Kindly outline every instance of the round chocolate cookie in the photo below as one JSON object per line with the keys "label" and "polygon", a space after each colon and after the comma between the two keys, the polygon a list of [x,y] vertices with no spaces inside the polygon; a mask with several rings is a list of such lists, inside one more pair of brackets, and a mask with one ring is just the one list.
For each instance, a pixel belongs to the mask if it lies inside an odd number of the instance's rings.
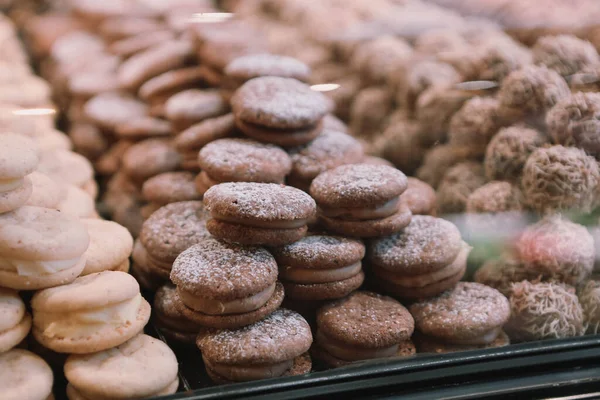
{"label": "round chocolate cookie", "polygon": [[142,187],[142,194],[145,200],[151,204],[157,209],[167,204],[178,202],[200,200],[202,196],[196,192],[194,181],[195,175],[191,172],[181,171],[175,172],[166,172],[155,176],[145,181]]}
{"label": "round chocolate cookie", "polygon": [[307,81],[310,76],[310,67],[302,62],[294,58],[285,56],[270,54],[251,54],[236,58],[228,64],[224,71],[227,80],[231,80],[231,83],[241,84],[253,78],[267,76],[271,76],[289,78],[293,78],[300,81]]}
{"label": "round chocolate cookie", "polygon": [[407,186],[406,176],[400,171],[389,166],[366,164],[355,164],[351,165],[343,165],[322,173],[314,179],[310,187],[310,193],[316,201],[319,207],[319,218],[327,229],[340,234],[356,237],[369,237],[389,235],[402,229],[410,222],[410,212],[407,207],[400,202],[399,197],[405,190]]}
{"label": "round chocolate cookie", "polygon": [[220,116],[227,113],[229,109],[228,105],[223,99],[217,90],[209,89],[204,90],[198,89],[190,89],[178,93],[169,98],[165,104],[165,114],[168,120],[171,121],[176,131],[178,132],[188,128],[193,125],[206,119]]}
{"label": "round chocolate cookie", "polygon": [[500,334],[503,326],[508,320],[510,316],[510,306],[507,299],[497,290],[478,283],[468,282],[460,282],[451,290],[445,292],[438,297],[411,305],[410,310],[415,319],[416,329],[423,334],[451,344],[468,345],[485,345],[494,342]]}
{"label": "round chocolate cookie", "polygon": [[208,214],[201,201],[188,201],[168,204],[155,212],[144,222],[139,236],[140,242],[147,254],[145,267],[168,279],[172,265],[179,254],[189,247],[210,237],[206,227],[206,222],[208,218]]}
{"label": "round chocolate cookie", "polygon": [[243,121],[238,119],[235,124],[245,135],[261,142],[275,144],[284,147],[292,147],[302,145],[307,143],[319,136],[323,128],[323,122],[320,121],[315,124],[303,128],[291,129],[284,129],[265,127]]}
{"label": "round chocolate cookie", "polygon": [[[211,181],[220,182],[260,182],[283,183],[285,176],[290,172],[292,164],[289,155],[277,146],[259,143],[249,139],[242,139],[232,138],[230,139],[220,139],[212,142],[203,147],[198,156],[198,162],[203,174],[207,175],[207,183]],[[210,186],[197,185],[198,190],[202,188],[206,191]],[[203,190],[198,191],[203,194]]]}
{"label": "round chocolate cookie", "polygon": [[191,345],[195,344],[197,336],[207,331],[207,328],[191,321],[187,319],[180,313],[175,305],[176,299],[176,287],[169,282],[159,288],[156,292],[152,309],[153,313],[153,320],[156,325],[166,337],[186,345]]}
{"label": "round chocolate cookie", "polygon": [[270,128],[283,129],[301,129],[314,125],[322,119],[328,111],[329,104],[324,95],[318,92],[311,90],[309,86],[294,79],[277,77],[259,77],[246,82],[233,96],[231,100],[232,109],[236,119],[247,123]]}
{"label": "round chocolate cookie", "polygon": [[271,249],[280,269],[279,275],[286,290],[286,296],[293,300],[305,300],[309,301],[330,300],[343,297],[360,287],[364,279],[361,262],[366,249],[361,241],[341,237],[315,234],[307,236],[292,244]]}
{"label": "round chocolate cookie", "polygon": [[141,183],[145,180],[161,173],[178,170],[182,160],[180,154],[175,151],[171,140],[167,139],[152,138],[136,143],[129,147],[123,155],[122,164],[123,171],[133,180]]}
{"label": "round chocolate cookie", "polygon": [[236,129],[233,114],[230,113],[222,116],[206,119],[198,123],[193,125],[179,133],[174,139],[174,143],[176,150],[184,154],[193,153],[197,158],[197,153],[207,144],[218,139],[235,136],[237,132]]}
{"label": "round chocolate cookie", "polygon": [[316,212],[316,206],[314,200],[305,193],[297,189],[287,186],[269,183],[239,182],[231,182],[213,186],[204,195],[204,203],[213,218],[207,222],[207,228],[211,234],[220,239],[241,244],[278,246],[292,243],[302,238],[307,230],[307,223]]}
{"label": "round chocolate cookie", "polygon": [[319,350],[313,353],[317,357],[330,366],[336,366],[332,361],[337,359],[346,362],[396,356],[405,342],[410,339],[414,329],[414,321],[407,309],[394,299],[376,294],[371,292],[357,291],[345,298],[330,303],[322,307],[317,313],[317,325],[316,344]]}
{"label": "round chocolate cookie", "polygon": [[309,143],[303,146],[293,148],[289,150],[292,161],[292,169],[288,181],[289,184],[307,192],[313,179],[323,172],[344,164],[353,164],[361,161],[364,157],[364,150],[362,144],[357,140],[351,136],[343,132],[329,129],[324,129],[318,137]]}
{"label": "round chocolate cookie", "polygon": [[414,177],[407,177],[407,189],[400,197],[400,201],[407,205],[413,215],[436,215],[436,192],[430,185]]}
{"label": "round chocolate cookie", "polygon": [[292,311],[284,309],[279,309],[263,320],[243,328],[233,330],[229,329],[212,332],[198,337],[197,344],[201,351],[207,371],[212,380],[218,383],[241,382],[290,375],[297,375],[310,372],[311,366],[310,357],[304,354],[309,350],[313,340],[309,325],[300,315]]}
{"label": "round chocolate cookie", "polygon": [[276,282],[278,273],[276,261],[269,252],[259,247],[246,247],[235,244],[230,244],[210,238],[199,243],[182,252],[175,261],[171,273],[171,279],[177,286],[177,308],[185,317],[202,325],[214,328],[236,328],[254,323],[273,312],[283,301],[283,288]]}

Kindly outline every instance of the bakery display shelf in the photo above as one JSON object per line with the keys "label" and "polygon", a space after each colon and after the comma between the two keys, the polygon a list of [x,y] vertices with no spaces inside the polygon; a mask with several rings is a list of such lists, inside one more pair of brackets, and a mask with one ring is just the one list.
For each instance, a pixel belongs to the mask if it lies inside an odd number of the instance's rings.
{"label": "bakery display shelf", "polygon": [[437,355],[420,355],[406,359],[393,359],[369,361],[331,370],[316,372],[306,375],[219,386],[212,385],[204,369],[200,354],[197,350],[178,347],[164,338],[155,328],[151,327],[151,334],[156,335],[174,347],[180,364],[181,389],[177,394],[160,398],[166,400],[184,399],[195,400],[244,398],[251,399],[271,399],[346,398],[378,398],[395,395],[401,395],[416,399],[435,398],[461,399],[474,398],[504,398],[512,396],[531,398],[541,398],[536,393],[543,393],[543,397],[600,391],[600,335],[517,344],[506,347]]}

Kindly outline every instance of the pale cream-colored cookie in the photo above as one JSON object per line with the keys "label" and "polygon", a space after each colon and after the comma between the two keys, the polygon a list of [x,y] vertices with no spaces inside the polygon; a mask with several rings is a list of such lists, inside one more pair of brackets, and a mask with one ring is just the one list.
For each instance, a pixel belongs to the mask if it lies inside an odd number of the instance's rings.
{"label": "pale cream-colored cookie", "polygon": [[55,399],[52,395],[53,375],[52,370],[44,360],[38,356],[28,351],[20,349],[14,349],[6,353],[0,354],[0,377],[1,397],[4,400],[46,400]]}
{"label": "pale cream-colored cookie", "polygon": [[86,228],[78,219],[55,210],[31,206],[24,206],[13,211],[0,215],[0,286],[21,290],[36,290],[66,284],[73,281],[82,271],[85,265],[84,253],[89,244],[89,237]]}
{"label": "pale cream-colored cookie", "polygon": [[33,171],[28,177],[32,183],[32,193],[25,205],[42,207],[56,209],[61,201],[63,194],[61,185],[48,176],[38,171]]}
{"label": "pale cream-colored cookie", "polygon": [[87,275],[108,270],[129,270],[129,263],[128,259],[131,254],[133,247],[133,238],[126,228],[114,222],[97,219],[82,219],[82,221],[87,228],[90,239],[90,244],[85,254],[86,258],[86,265],[81,275]]}
{"label": "pale cream-colored cookie", "polygon": [[35,142],[23,135],[12,133],[0,133],[0,213],[9,212],[25,204],[32,192],[32,185],[31,181],[27,176],[37,168],[39,161],[38,148]]}
{"label": "pale cream-colored cookie", "polygon": [[117,347],[93,354],[71,355],[67,360],[64,368],[69,384],[67,388],[67,395],[70,400],[139,399],[175,393],[179,385],[177,360],[173,352],[166,344],[159,340],[146,335],[140,334]]}
{"label": "pale cream-colored cookie", "polygon": [[81,188],[71,185],[65,185],[64,190],[63,197],[57,207],[60,212],[80,218],[90,218],[97,217],[94,200],[90,195]]}
{"label": "pale cream-colored cookie", "polygon": [[31,316],[26,311],[24,303],[17,292],[10,289],[0,288],[0,353],[5,352],[18,345],[27,335],[31,328]]}
{"label": "pale cream-colored cookie", "polygon": [[131,275],[116,271],[105,271],[80,277],[70,284],[40,291],[35,294],[31,303],[33,311],[33,335],[40,344],[56,352],[82,354],[102,351],[122,344],[142,331],[150,316],[150,304],[141,296],[139,285]]}

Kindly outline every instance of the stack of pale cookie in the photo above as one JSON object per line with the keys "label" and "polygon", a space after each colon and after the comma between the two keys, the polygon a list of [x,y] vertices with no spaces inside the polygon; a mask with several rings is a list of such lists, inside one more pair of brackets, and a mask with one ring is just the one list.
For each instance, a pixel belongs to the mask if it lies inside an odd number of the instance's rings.
{"label": "stack of pale cookie", "polygon": [[[53,398],[54,376],[61,377],[63,369],[68,381],[67,395],[70,399],[135,398],[174,393],[178,388],[177,362],[173,352],[163,343],[142,333],[150,315],[150,305],[141,297],[139,285],[131,275],[126,274],[133,245],[131,234],[123,227],[113,222],[99,219],[95,209],[94,198],[97,193],[92,167],[85,158],[69,150],[71,143],[67,136],[53,129],[51,102],[48,96],[33,91],[24,98],[6,95],[7,105],[2,107],[0,138],[0,316],[0,381],[3,386],[2,398],[13,399],[31,398],[43,400]],[[29,66],[17,64],[15,55],[7,56],[5,70],[16,73],[21,69],[28,71]],[[12,35],[5,45],[21,49],[19,42]],[[0,29],[10,32],[11,26],[6,20],[1,20]],[[29,78],[25,72],[21,78],[24,84]]]}

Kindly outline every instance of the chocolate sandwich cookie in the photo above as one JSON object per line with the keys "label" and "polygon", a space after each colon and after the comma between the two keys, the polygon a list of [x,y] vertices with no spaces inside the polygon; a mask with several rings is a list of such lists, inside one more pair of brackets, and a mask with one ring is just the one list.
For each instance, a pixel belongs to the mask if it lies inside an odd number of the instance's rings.
{"label": "chocolate sandwich cookie", "polygon": [[239,57],[230,62],[226,67],[224,71],[223,87],[228,97],[237,89],[247,81],[254,78],[268,76],[291,78],[304,82],[308,81],[311,71],[309,66],[297,59],[290,57],[265,53],[260,54],[252,54]]}
{"label": "chocolate sandwich cookie", "polygon": [[309,142],[319,135],[322,129],[322,119],[329,110],[329,103],[324,95],[311,89],[306,84],[290,78],[270,77],[258,77],[250,80],[240,87],[232,97],[231,102],[237,125],[243,133],[259,141],[272,143],[286,147],[301,145]]}
{"label": "chocolate sandwich cookie", "polygon": [[367,164],[354,164],[344,165],[322,173],[314,179],[310,187],[310,193],[319,206],[319,221],[327,230],[347,236],[356,237],[373,237],[389,235],[402,229],[410,223],[411,213],[407,206],[400,201],[399,196],[407,189],[407,178],[401,171],[391,167]]}
{"label": "chocolate sandwich cookie", "polygon": [[288,184],[308,192],[311,183],[313,179],[323,172],[345,164],[353,164],[361,161],[364,157],[364,150],[362,144],[357,140],[351,136],[343,132],[329,129],[323,129],[322,133],[314,140],[303,146],[295,147],[289,150],[292,161],[292,170],[288,179]]}
{"label": "chocolate sandwich cookie", "polygon": [[116,136],[121,139],[134,141],[147,138],[158,137],[167,137],[171,135],[173,130],[170,122],[158,118],[150,117],[141,117],[116,125]]}
{"label": "chocolate sandwich cookie", "polygon": [[238,133],[235,124],[233,114],[230,113],[225,115],[213,118],[210,118],[193,125],[179,133],[174,140],[175,149],[184,155],[191,154],[193,159],[196,160],[199,151],[207,144],[215,140],[234,136]]}
{"label": "chocolate sandwich cookie", "polygon": [[214,236],[220,239],[241,244],[279,246],[292,243],[302,238],[307,233],[307,224],[316,212],[316,206],[314,200],[307,194],[293,187],[269,183],[242,182],[221,183],[212,187],[204,194],[204,203],[212,218],[207,223],[207,229]]}
{"label": "chocolate sandwich cookie", "polygon": [[187,201],[192,201],[201,199],[201,195],[196,191],[196,187],[194,182],[195,174],[185,171],[178,171],[176,172],[166,172],[155,176],[145,181],[142,187],[142,194],[144,198],[149,204],[142,209],[144,218],[148,218],[152,213],[163,206],[171,203]]}
{"label": "chocolate sandwich cookie", "polygon": [[141,296],[139,285],[131,275],[118,271],[105,271],[81,277],[69,284],[40,291],[33,296],[31,303],[33,311],[33,335],[40,344],[56,352],[83,354],[105,350],[122,344],[142,331],[150,317],[150,304]]}
{"label": "chocolate sandwich cookie", "polygon": [[138,118],[148,116],[148,106],[131,95],[120,92],[107,92],[95,96],[84,104],[84,113],[86,118],[107,133],[112,134],[115,130],[117,125]]}
{"label": "chocolate sandwich cookie", "polygon": [[152,271],[152,274],[168,280],[172,265],[176,258],[185,250],[191,246],[199,243],[210,236],[205,224],[209,217],[201,201],[189,201],[168,204],[155,212],[143,223],[139,238],[142,248],[137,250],[144,253],[145,265],[139,265],[143,268]]}
{"label": "chocolate sandwich cookie", "polygon": [[24,302],[16,291],[10,289],[0,288],[0,353],[6,352],[16,346],[24,340],[29,333],[32,323],[31,315],[27,312]]}
{"label": "chocolate sandwich cookie", "polygon": [[13,211],[0,215],[0,286],[20,290],[34,290],[66,284],[73,281],[83,271],[85,264],[85,258],[84,254],[89,244],[89,237],[85,226],[75,217],[69,216],[58,211],[45,208],[29,206],[23,206]]}
{"label": "chocolate sandwich cookie", "polygon": [[39,161],[38,148],[35,142],[24,135],[9,133],[2,133],[0,136],[0,213],[9,212],[25,204],[32,193],[32,183],[28,175],[32,173],[38,166]]}
{"label": "chocolate sandwich cookie", "polygon": [[376,283],[387,292],[401,298],[414,299],[431,297],[453,287],[463,276],[466,270],[467,258],[471,248],[462,241],[460,233],[456,226],[445,220],[429,216],[415,215],[405,229],[392,235],[375,239],[368,244],[368,260],[372,268]]}
{"label": "chocolate sandwich cookie", "polygon": [[194,345],[196,341],[197,336],[207,331],[207,328],[188,319],[181,313],[175,305],[177,295],[175,286],[170,283],[167,283],[159,288],[155,294],[153,306],[153,321],[160,330],[167,338],[186,345]]}
{"label": "chocolate sandwich cookie", "polygon": [[185,318],[207,327],[228,329],[237,328],[254,323],[264,318],[278,308],[283,300],[284,290],[281,284],[277,282],[277,264],[271,254],[263,248],[226,243],[210,238],[199,243],[182,252],[174,262],[170,277],[177,288],[176,306]]}
{"label": "chocolate sandwich cookie", "polygon": [[52,370],[44,360],[36,355],[26,350],[18,349],[14,349],[0,355],[0,384],[2,387],[2,398],[9,400],[31,399],[32,400],[54,400],[52,389],[54,379]]}
{"label": "chocolate sandwich cookie", "polygon": [[85,253],[86,261],[85,267],[81,274],[81,276],[108,270],[113,270],[125,272],[129,272],[129,257],[131,254],[133,246],[133,238],[126,228],[114,222],[97,219],[82,219],[83,224],[86,226],[90,239],[90,243]]}
{"label": "chocolate sandwich cookie", "polygon": [[400,356],[408,356],[415,353],[414,348],[410,339],[414,330],[414,319],[404,306],[394,299],[371,292],[357,291],[343,299],[337,300],[321,308],[317,313],[317,331],[315,341],[311,353],[314,359],[320,361],[331,368],[345,365],[355,361]]}
{"label": "chocolate sandwich cookie", "polygon": [[166,139],[152,138],[135,144],[128,148],[123,155],[122,164],[123,171],[134,181],[142,184],[145,180],[161,173],[173,171],[179,168],[182,160],[180,154],[176,152],[171,140]]}
{"label": "chocolate sandwich cookie", "polygon": [[313,340],[309,325],[300,315],[292,311],[284,309],[279,309],[263,320],[243,328],[232,330],[221,330],[198,337],[197,344],[201,351],[208,375],[216,383],[220,384],[249,381],[286,376],[300,375],[310,372],[312,365],[311,360],[307,353]]}
{"label": "chocolate sandwich cookie", "polygon": [[[471,349],[475,347],[490,347],[494,344],[499,346],[507,344],[506,338],[502,331],[502,327],[508,320],[511,314],[509,302],[505,296],[495,289],[478,283],[470,282],[460,282],[454,288],[443,293],[437,297],[411,305],[410,310],[415,320],[416,328],[424,339],[423,342],[427,343],[427,350],[431,351],[432,343],[439,342],[450,345],[446,350],[459,349]],[[425,350],[418,347],[419,351]]]}
{"label": "chocolate sandwich cookie", "polygon": [[229,106],[223,99],[217,90],[213,89],[188,89],[174,95],[167,100],[165,104],[165,116],[173,125],[176,132],[180,132],[189,127],[206,119],[220,116],[229,112]]}
{"label": "chocolate sandwich cookie", "polygon": [[406,190],[400,197],[400,201],[407,205],[413,215],[436,215],[436,192],[429,184],[413,177],[408,177],[407,179],[408,185]]}
{"label": "chocolate sandwich cookie", "polygon": [[198,156],[198,163],[202,171],[196,179],[196,188],[199,194],[203,194],[213,185],[224,182],[250,182],[283,183],[286,175],[290,172],[292,165],[291,159],[285,151],[274,145],[260,143],[250,139],[234,138],[217,139],[203,147]]}
{"label": "chocolate sandwich cookie", "polygon": [[165,396],[176,392],[179,385],[177,360],[172,350],[163,342],[144,334],[140,334],[115,348],[91,354],[73,354],[67,360],[64,367],[65,375],[69,383],[67,387],[67,396],[69,400],[135,399]]}
{"label": "chocolate sandwich cookie", "polygon": [[344,297],[360,287],[364,279],[361,262],[365,252],[365,245],[358,240],[348,239],[343,237],[313,234],[305,237],[294,243],[271,250],[279,266],[279,276],[286,291],[286,296],[293,300],[302,300],[311,301],[330,300]]}

